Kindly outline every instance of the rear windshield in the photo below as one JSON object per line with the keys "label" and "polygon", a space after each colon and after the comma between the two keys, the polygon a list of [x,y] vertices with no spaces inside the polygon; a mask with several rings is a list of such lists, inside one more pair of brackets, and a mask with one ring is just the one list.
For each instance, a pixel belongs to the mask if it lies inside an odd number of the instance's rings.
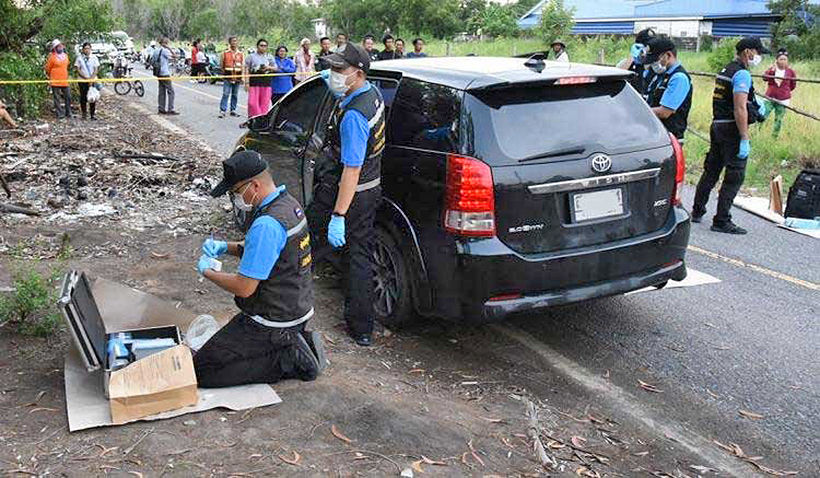
{"label": "rear windshield", "polygon": [[[599,151],[613,154],[644,149],[667,144],[668,136],[662,124],[656,119],[640,96],[622,80],[589,84],[558,86],[527,86],[470,92],[473,99],[468,106],[468,118],[472,117],[475,145],[481,156],[490,163],[509,162],[531,159],[535,162],[567,159],[567,154],[586,155]],[[486,158],[488,154],[503,157],[494,159]],[[486,130],[486,124],[491,124],[491,130]],[[536,158],[543,155],[549,156],[540,160]],[[477,121],[476,115],[484,121]],[[560,153],[549,157],[550,153]]]}

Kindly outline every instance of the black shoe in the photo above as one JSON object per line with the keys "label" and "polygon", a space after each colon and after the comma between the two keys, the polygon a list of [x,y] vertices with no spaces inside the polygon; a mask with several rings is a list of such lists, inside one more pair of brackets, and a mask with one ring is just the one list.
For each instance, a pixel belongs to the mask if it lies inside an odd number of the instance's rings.
{"label": "black shoe", "polygon": [[235,111],[231,111],[230,114],[230,116],[234,117],[238,117],[239,116]]}
{"label": "black shoe", "polygon": [[321,374],[326,368],[328,364],[323,340],[320,333],[317,331],[313,331],[309,332],[304,330],[300,334],[306,341],[310,347],[319,364],[319,374]]}
{"label": "black shoe", "polygon": [[167,112],[162,110],[160,110],[159,109],[158,114],[163,115],[167,114]]}
{"label": "black shoe", "polygon": [[694,223],[701,223],[703,218],[704,214],[694,214],[694,212],[691,216],[691,222]]}
{"label": "black shoe", "polygon": [[169,115],[180,115],[180,113],[174,110],[164,113],[166,114]]}
{"label": "black shoe", "polygon": [[372,345],[372,334],[368,333],[363,334],[355,335],[351,336],[357,345],[365,347]]}
{"label": "black shoe", "polygon": [[718,232],[737,235],[746,235],[748,231],[730,221],[721,225],[713,224],[710,229],[713,231]]}
{"label": "black shoe", "polygon": [[301,333],[298,333],[296,339],[297,357],[297,361],[299,369],[299,378],[304,381],[314,381],[321,371],[320,363],[312,349]]}

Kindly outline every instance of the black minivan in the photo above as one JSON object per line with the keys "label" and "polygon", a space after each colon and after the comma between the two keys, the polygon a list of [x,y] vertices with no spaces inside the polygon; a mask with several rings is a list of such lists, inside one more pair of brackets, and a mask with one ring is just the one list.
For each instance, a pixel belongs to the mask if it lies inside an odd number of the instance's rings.
{"label": "black minivan", "polygon": [[[627,81],[630,72],[614,68],[514,58],[452,57],[385,61],[372,64],[368,80],[381,89],[387,105],[387,143],[382,162],[383,202],[379,208],[375,251],[377,314],[385,324],[396,325],[418,314],[470,321],[496,320],[513,313],[623,293],[648,286],[662,287],[669,279],[680,280],[687,274],[684,262],[691,221],[680,200],[685,168],[682,149]],[[259,151],[269,163],[275,180],[310,208],[316,170],[321,168],[328,121],[336,101],[320,77],[302,82],[275,105],[266,117],[255,118],[237,147]],[[321,255],[325,239],[314,234],[314,249]]]}

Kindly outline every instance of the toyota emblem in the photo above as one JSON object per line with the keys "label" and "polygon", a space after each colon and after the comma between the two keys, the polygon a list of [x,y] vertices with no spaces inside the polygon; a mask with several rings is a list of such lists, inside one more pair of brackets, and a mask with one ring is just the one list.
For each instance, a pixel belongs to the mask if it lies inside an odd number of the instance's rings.
{"label": "toyota emblem", "polygon": [[612,165],[612,161],[610,157],[605,154],[598,153],[592,156],[591,159],[591,166],[592,170],[598,173],[603,173],[609,171]]}

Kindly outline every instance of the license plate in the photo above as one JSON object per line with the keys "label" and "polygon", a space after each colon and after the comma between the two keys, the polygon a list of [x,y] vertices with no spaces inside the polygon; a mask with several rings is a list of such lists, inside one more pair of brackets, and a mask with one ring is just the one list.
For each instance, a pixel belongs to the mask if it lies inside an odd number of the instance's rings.
{"label": "license plate", "polygon": [[618,188],[593,192],[573,194],[571,198],[573,218],[574,222],[583,222],[603,218],[622,215],[624,214],[624,209],[623,192],[622,188]]}

